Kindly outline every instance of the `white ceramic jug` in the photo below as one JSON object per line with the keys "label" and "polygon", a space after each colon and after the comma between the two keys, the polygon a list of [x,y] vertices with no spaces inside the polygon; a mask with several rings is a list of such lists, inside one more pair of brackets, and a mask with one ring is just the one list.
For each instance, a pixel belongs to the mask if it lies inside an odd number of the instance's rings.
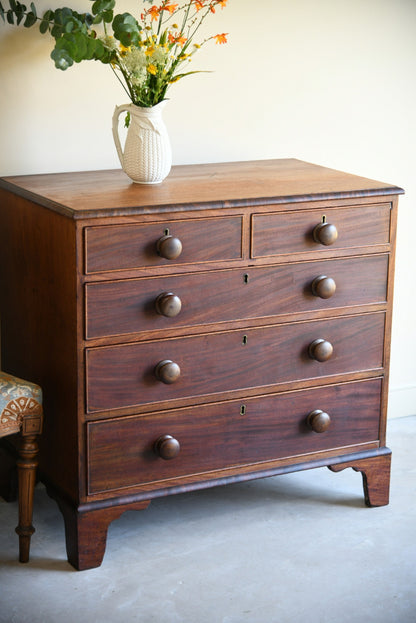
{"label": "white ceramic jug", "polygon": [[[117,106],[113,115],[113,135],[117,151],[123,170],[134,182],[144,184],[157,184],[163,181],[169,173],[172,165],[172,154],[170,142],[166,127],[162,118],[162,111],[167,101],[163,101],[153,107],[146,108],[131,104]],[[119,117],[122,112],[130,112],[130,122],[123,151],[121,146],[118,129],[119,125]]]}

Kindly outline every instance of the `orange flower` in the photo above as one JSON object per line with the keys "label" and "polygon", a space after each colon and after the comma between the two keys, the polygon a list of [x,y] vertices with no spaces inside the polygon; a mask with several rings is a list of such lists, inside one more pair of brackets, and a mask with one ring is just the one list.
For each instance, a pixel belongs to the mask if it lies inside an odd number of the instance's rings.
{"label": "orange flower", "polygon": [[160,14],[160,9],[154,5],[146,12],[151,16],[152,21],[154,21],[158,19]]}
{"label": "orange flower", "polygon": [[182,47],[184,46],[187,40],[187,38],[183,36],[180,36],[176,38],[176,43],[180,45]]}
{"label": "orange flower", "polygon": [[221,33],[223,34],[218,34],[214,36],[217,45],[218,44],[223,44],[227,43],[227,37],[228,33]]}
{"label": "orange flower", "polygon": [[167,4],[161,9],[167,11],[171,14],[173,14],[176,10],[178,6],[178,4]]}
{"label": "orange flower", "polygon": [[187,40],[187,38],[182,35],[177,35],[175,36],[171,34],[173,33],[169,33],[168,37],[169,43],[174,44],[178,44],[182,47],[184,46]]}
{"label": "orange flower", "polygon": [[222,9],[223,8],[226,7],[226,4],[228,0],[212,0],[211,4],[210,5],[210,9],[212,13],[215,13],[215,6],[220,5]]}
{"label": "orange flower", "polygon": [[194,2],[195,8],[197,12],[202,9],[204,8],[204,2],[200,0],[195,0]]}

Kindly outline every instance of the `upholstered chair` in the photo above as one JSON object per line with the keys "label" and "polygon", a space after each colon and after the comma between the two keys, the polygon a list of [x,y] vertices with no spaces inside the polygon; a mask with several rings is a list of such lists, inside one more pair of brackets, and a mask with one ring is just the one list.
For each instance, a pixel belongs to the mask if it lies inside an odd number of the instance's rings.
{"label": "upholstered chair", "polygon": [[19,536],[19,562],[29,562],[30,539],[34,531],[32,524],[34,491],[36,475],[38,447],[37,436],[41,433],[43,417],[42,400],[42,391],[39,386],[0,371],[0,437],[19,433],[19,457],[17,462],[19,499],[19,521],[16,531]]}

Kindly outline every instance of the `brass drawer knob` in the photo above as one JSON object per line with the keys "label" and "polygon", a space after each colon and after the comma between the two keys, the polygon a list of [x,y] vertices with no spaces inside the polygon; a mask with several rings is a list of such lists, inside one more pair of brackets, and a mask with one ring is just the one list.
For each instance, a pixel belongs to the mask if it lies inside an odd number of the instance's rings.
{"label": "brass drawer knob", "polygon": [[331,297],[335,294],[336,288],[336,283],[332,278],[322,275],[315,278],[311,285],[312,294],[323,299],[327,299]]}
{"label": "brass drawer knob", "polygon": [[157,252],[160,256],[166,259],[171,260],[177,259],[180,255],[182,251],[182,245],[181,241],[177,238],[170,235],[165,235],[159,239],[156,246]]}
{"label": "brass drawer knob", "polygon": [[331,422],[331,418],[328,414],[321,410],[314,410],[308,414],[307,419],[307,424],[314,432],[318,433],[322,433],[328,430],[330,426]]}
{"label": "brass drawer knob", "polygon": [[178,364],[170,360],[161,360],[156,366],[154,370],[155,375],[157,379],[166,384],[172,384],[178,381],[181,372],[180,368]]}
{"label": "brass drawer knob", "polygon": [[338,238],[338,232],[336,226],[326,222],[319,223],[314,229],[313,234],[314,241],[326,246],[332,245]]}
{"label": "brass drawer knob", "polygon": [[164,292],[157,297],[155,301],[155,308],[158,314],[162,315],[166,317],[173,317],[177,316],[180,312],[182,307],[182,303],[180,298],[176,295],[170,292]]}
{"label": "brass drawer knob", "polygon": [[165,460],[169,460],[173,459],[179,455],[180,449],[180,445],[179,441],[170,435],[163,435],[155,442],[154,447],[154,452],[161,458]]}
{"label": "brass drawer knob", "polygon": [[333,345],[328,341],[320,338],[313,341],[309,346],[308,352],[310,357],[315,360],[320,362],[324,362],[330,359],[333,353]]}

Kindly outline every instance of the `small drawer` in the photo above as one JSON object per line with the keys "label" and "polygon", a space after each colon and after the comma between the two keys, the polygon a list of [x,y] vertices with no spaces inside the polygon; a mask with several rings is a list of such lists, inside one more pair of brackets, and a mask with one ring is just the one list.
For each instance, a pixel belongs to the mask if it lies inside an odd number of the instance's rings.
{"label": "small drawer", "polygon": [[[170,480],[169,485],[175,484],[172,480],[191,475],[201,474],[243,465],[256,464],[256,469],[260,469],[263,463],[295,455],[307,455],[310,461],[313,453],[378,441],[381,379],[364,381],[304,390],[269,396],[202,406],[139,417],[128,417],[88,423],[88,490],[92,494]],[[326,414],[324,431],[319,433],[312,431],[310,414],[318,410]],[[167,435],[180,443],[172,446],[176,456],[170,460],[161,457],[171,448],[156,443]]]}
{"label": "small drawer", "polygon": [[256,329],[240,330],[114,346],[90,348],[86,350],[87,412],[94,412],[181,400],[191,397],[204,397],[225,392],[270,386],[296,381],[382,368],[385,313],[364,314],[364,315],[272,326]]}
{"label": "small drawer", "polygon": [[[388,264],[388,255],[376,255],[363,258],[353,258],[267,267],[214,271],[172,276],[123,280],[87,284],[85,289],[86,339],[132,334],[144,331],[154,331],[219,323],[230,321],[270,317],[285,314],[324,310],[385,302]],[[326,288],[321,279],[325,279],[331,286]],[[316,285],[321,277],[320,287]]]}
{"label": "small drawer", "polygon": [[[331,253],[335,250],[345,250],[350,249],[378,247],[388,244],[390,240],[390,221],[391,205],[387,204],[336,208],[304,210],[271,214],[259,214],[253,216],[252,239],[252,257],[256,258],[292,254],[310,253],[315,251]],[[335,226],[336,230],[332,229],[326,234],[317,232],[316,227],[323,224]],[[317,236],[320,236],[325,243],[321,243]]]}
{"label": "small drawer", "polygon": [[[93,226],[85,228],[85,270],[86,274],[147,267],[237,259],[242,257],[242,220],[240,216],[230,217],[170,221],[145,224],[132,224],[108,226]],[[167,236],[177,244],[173,253],[166,241]],[[170,259],[163,257],[158,253],[176,255]]]}

